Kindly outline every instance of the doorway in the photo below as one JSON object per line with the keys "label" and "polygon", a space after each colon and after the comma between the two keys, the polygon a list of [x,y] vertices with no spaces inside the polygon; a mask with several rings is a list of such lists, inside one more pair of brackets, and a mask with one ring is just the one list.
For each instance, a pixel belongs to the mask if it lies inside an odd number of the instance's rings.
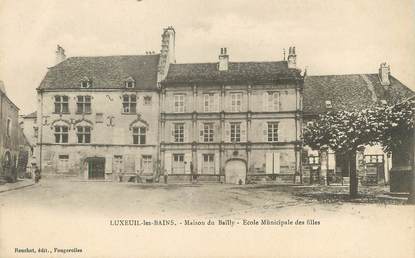
{"label": "doorway", "polygon": [[94,180],[99,179],[105,179],[105,158],[97,157],[93,157],[95,158],[89,158],[87,159],[88,169],[88,179]]}
{"label": "doorway", "polygon": [[246,164],[243,160],[239,160],[235,159],[236,160],[231,160],[226,163],[225,172],[225,182],[228,184],[245,184],[246,180]]}

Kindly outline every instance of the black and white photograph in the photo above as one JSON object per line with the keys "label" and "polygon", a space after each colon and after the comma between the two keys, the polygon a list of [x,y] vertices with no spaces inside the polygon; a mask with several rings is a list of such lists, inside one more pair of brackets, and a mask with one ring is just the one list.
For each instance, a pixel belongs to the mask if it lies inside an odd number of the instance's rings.
{"label": "black and white photograph", "polygon": [[130,258],[135,257],[318,257],[415,258],[415,2],[411,0],[209,0],[0,0],[0,257]]}

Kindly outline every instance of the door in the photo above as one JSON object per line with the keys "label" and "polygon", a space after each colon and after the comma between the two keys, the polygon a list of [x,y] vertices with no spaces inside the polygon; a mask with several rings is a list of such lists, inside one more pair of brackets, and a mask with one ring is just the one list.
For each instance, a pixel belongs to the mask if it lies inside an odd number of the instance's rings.
{"label": "door", "polygon": [[214,158],[214,154],[203,154],[203,163],[202,174],[214,174],[215,170]]}
{"label": "door", "polygon": [[92,158],[88,160],[88,178],[91,179],[105,179],[105,158]]}
{"label": "door", "polygon": [[230,184],[245,184],[246,180],[246,163],[241,160],[231,160],[227,162],[225,169],[225,183]]}

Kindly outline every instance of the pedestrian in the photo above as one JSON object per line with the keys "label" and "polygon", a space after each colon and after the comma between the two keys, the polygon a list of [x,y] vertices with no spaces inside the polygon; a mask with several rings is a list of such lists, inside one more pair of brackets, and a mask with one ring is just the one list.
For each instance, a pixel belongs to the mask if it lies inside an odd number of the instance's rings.
{"label": "pedestrian", "polygon": [[192,162],[190,162],[190,170],[192,177],[192,183],[196,183],[195,182],[197,183],[197,176],[194,170],[194,167]]}
{"label": "pedestrian", "polygon": [[164,179],[164,183],[167,184],[168,182],[168,174],[167,169],[164,169],[163,174]]}
{"label": "pedestrian", "polygon": [[38,183],[41,178],[41,173],[40,169],[36,166],[35,167],[35,171],[34,169],[35,177],[35,183]]}

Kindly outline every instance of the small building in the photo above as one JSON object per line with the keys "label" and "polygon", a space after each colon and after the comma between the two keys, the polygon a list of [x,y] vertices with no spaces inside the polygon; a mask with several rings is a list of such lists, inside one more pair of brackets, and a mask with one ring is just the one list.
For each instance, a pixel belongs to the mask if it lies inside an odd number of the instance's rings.
{"label": "small building", "polygon": [[[368,74],[328,75],[306,76],[304,80],[304,124],[321,114],[333,110],[357,110],[367,108],[378,105],[393,105],[415,94],[414,92],[390,74],[390,66],[385,63],[381,63],[378,73]],[[359,176],[362,182],[370,184],[383,183],[388,183],[390,177],[389,173],[392,165],[391,161],[391,157],[384,153],[381,146],[366,146],[363,154],[357,162],[361,169]],[[339,179],[348,178],[349,174],[349,165],[344,158],[329,150],[327,159],[329,172],[333,180]],[[305,148],[306,152],[303,159],[304,175],[307,182],[311,177],[311,182],[314,174],[319,168],[318,152]]]}
{"label": "small building", "polygon": [[21,116],[21,120],[20,125],[27,140],[31,147],[33,153],[35,147],[36,147],[38,135],[37,118],[37,112],[35,111],[31,113],[30,114]]}
{"label": "small building", "polygon": [[19,126],[18,115],[19,109],[9,98],[6,93],[5,87],[3,81],[0,81],[0,182],[13,181],[17,180],[17,162],[19,154]]}

